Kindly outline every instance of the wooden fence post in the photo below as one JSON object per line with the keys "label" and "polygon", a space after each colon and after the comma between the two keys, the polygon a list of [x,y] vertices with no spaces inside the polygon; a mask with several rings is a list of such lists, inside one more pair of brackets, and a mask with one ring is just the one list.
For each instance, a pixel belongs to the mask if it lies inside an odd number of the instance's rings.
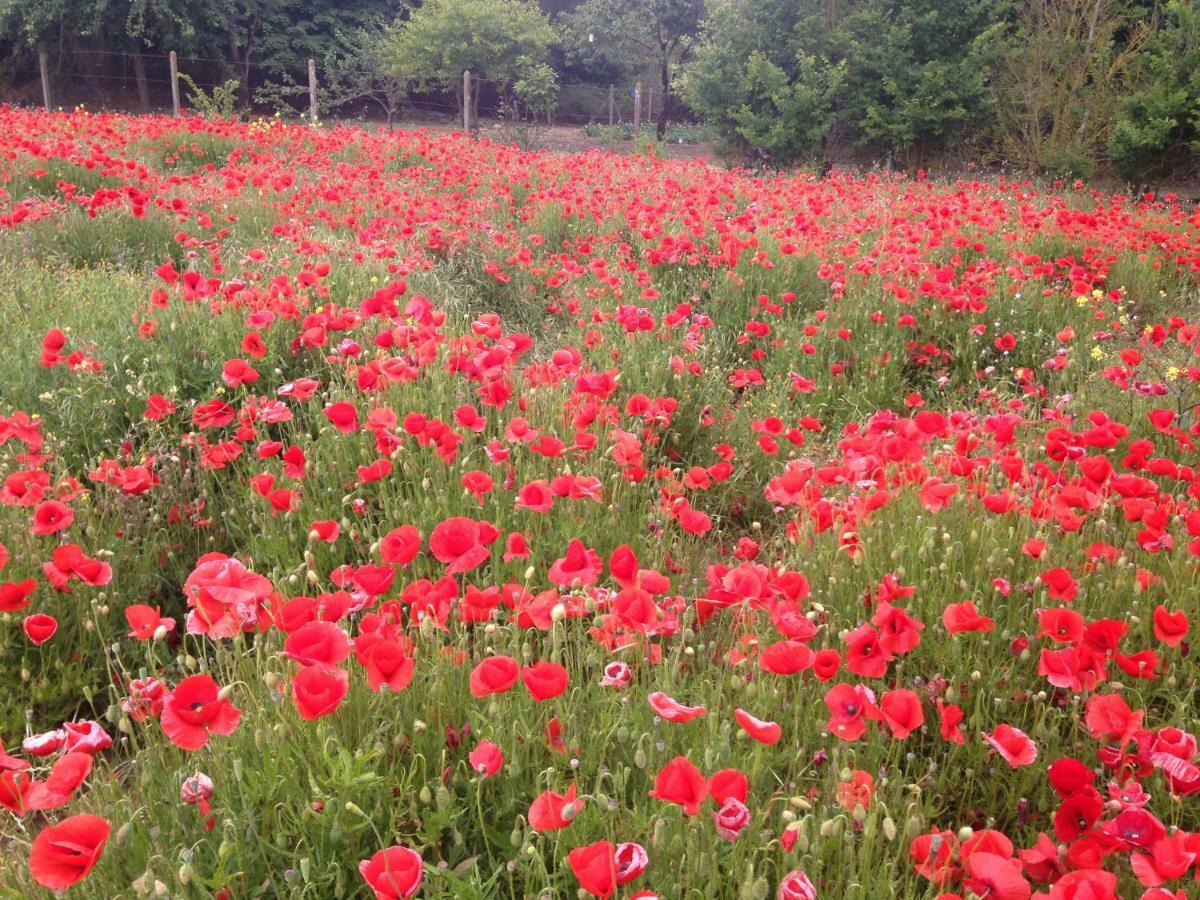
{"label": "wooden fence post", "polygon": [[180,95],[179,88],[177,52],[172,49],[169,54],[170,82],[171,86],[173,114],[176,118],[180,116]]}
{"label": "wooden fence post", "polygon": [[641,122],[641,82],[639,81],[635,84],[633,100],[633,123],[634,139],[636,140],[637,136],[636,132],[639,130]]}
{"label": "wooden fence post", "polygon": [[652,123],[655,121],[654,116],[654,96],[655,92],[653,87],[649,87],[647,90],[646,114],[645,115],[647,123]]}
{"label": "wooden fence post", "polygon": [[614,85],[610,84],[608,91],[608,124],[611,126],[615,124],[615,90]]}
{"label": "wooden fence post", "polygon": [[38,52],[40,76],[42,88],[44,107],[46,112],[50,112],[52,103],[49,78],[48,53],[43,49]]}
{"label": "wooden fence post", "polygon": [[310,119],[312,124],[316,124],[318,120],[317,84],[315,60],[310,58],[308,61],[308,75],[310,107]]}
{"label": "wooden fence post", "polygon": [[471,112],[471,76],[469,70],[465,70],[463,74],[463,123],[464,131],[470,132],[471,128],[470,114]]}

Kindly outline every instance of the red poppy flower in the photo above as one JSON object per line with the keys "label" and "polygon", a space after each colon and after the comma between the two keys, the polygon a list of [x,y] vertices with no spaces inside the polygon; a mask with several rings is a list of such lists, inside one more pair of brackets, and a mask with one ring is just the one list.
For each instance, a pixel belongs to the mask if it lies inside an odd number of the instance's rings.
{"label": "red poppy flower", "polygon": [[586,846],[577,848],[568,853],[568,864],[584,891],[603,900],[612,895],[617,885],[615,846],[608,841],[602,840]]}
{"label": "red poppy flower", "polygon": [[142,641],[151,640],[161,626],[165,633],[170,631],[174,628],[175,620],[171,618],[162,618],[158,608],[142,604],[133,604],[125,609],[125,617],[131,629],[127,636]]}
{"label": "red poppy flower", "polygon": [[431,533],[429,543],[430,551],[436,559],[446,565],[446,574],[452,575],[471,570],[487,560],[491,554],[482,541],[480,523],[463,517],[453,517],[440,522]]}
{"label": "red poppy flower", "polygon": [[229,702],[219,697],[219,688],[210,675],[198,674],[183,679],[164,701],[160,722],[164,732],[171,741],[181,748],[194,751],[204,747],[210,734],[228,735],[236,729],[240,720],[240,711]]}
{"label": "red poppy flower", "polygon": [[408,900],[419,891],[423,877],[423,862],[419,853],[406,847],[395,846],[377,852],[368,860],[360,861],[359,872],[374,893],[375,900]]}
{"label": "red poppy flower", "polygon": [[655,783],[655,788],[649,792],[649,796],[668,802],[680,805],[686,815],[695,815],[708,794],[708,783],[697,767],[686,756],[677,756],[659,771]]}
{"label": "red poppy flower", "polygon": [[8,582],[0,583],[0,612],[16,612],[28,607],[30,597],[36,589],[37,581],[31,578],[19,583]]}
{"label": "red poppy flower", "polygon": [[68,752],[77,751],[93,754],[103,751],[112,745],[112,738],[99,723],[93,720],[78,720],[64,723],[63,730],[66,734],[65,748]]}
{"label": "red poppy flower", "polygon": [[841,664],[841,654],[835,649],[827,648],[817,651],[813,659],[812,669],[814,674],[820,682],[824,683],[832,680],[838,674]]}
{"label": "red poppy flower", "polygon": [[1015,769],[1033,763],[1037,757],[1037,746],[1024,732],[1008,724],[1000,724],[991,734],[981,733],[983,740]]}
{"label": "red poppy flower", "polygon": [[58,824],[43,828],[33,841],[29,861],[31,876],[41,885],[55,891],[63,891],[80,881],[90,872],[100,858],[110,833],[110,824],[99,816],[83,814],[69,817]]}
{"label": "red poppy flower", "polygon": [[472,768],[482,776],[487,777],[495,776],[503,764],[503,754],[499,746],[489,740],[482,740],[468,756],[468,760]]}
{"label": "red poppy flower", "polygon": [[548,661],[539,661],[521,669],[521,678],[531,696],[539,703],[562,694],[568,686],[569,678],[567,670],[559,664]]}
{"label": "red poppy flower", "polygon": [[817,891],[811,880],[806,873],[798,869],[787,873],[779,884],[776,900],[817,900]]}
{"label": "red poppy flower", "polygon": [[93,758],[91,754],[80,752],[68,752],[58,759],[54,764],[49,775],[44,782],[33,783],[25,799],[25,808],[29,810],[51,810],[67,804],[75,791],[84,781],[92,768]]}
{"label": "red poppy flower", "polygon": [[952,603],[947,605],[943,613],[943,624],[951,635],[966,632],[987,632],[994,629],[994,624],[990,618],[979,613],[973,601],[967,600],[960,603]]}
{"label": "red poppy flower", "polygon": [[880,638],[880,634],[872,626],[864,624],[850,632],[845,639],[847,646],[845,657],[846,666],[851,672],[864,678],[881,678],[886,674],[889,661],[893,658],[893,653],[886,648]]}
{"label": "red poppy flower", "polygon": [[709,792],[716,804],[723,804],[726,799],[734,798],[744,803],[747,799],[749,787],[747,776],[737,769],[722,769],[709,778]]}
{"label": "red poppy flower", "polygon": [[975,852],[966,860],[964,865],[968,875],[963,882],[979,896],[991,898],[995,900],[1028,900],[1032,894],[1032,888],[1023,875],[1019,861],[1003,857],[993,853]]}
{"label": "red poppy flower", "polygon": [[27,617],[22,621],[22,626],[28,639],[36,646],[40,646],[50,640],[57,631],[58,623],[53,616],[43,613],[38,613]]}
{"label": "red poppy flower", "polygon": [[238,560],[214,552],[200,558],[183,586],[190,610],[186,624],[188,634],[205,634],[212,639],[231,638],[241,630],[252,630],[257,626],[260,610],[273,591],[273,586],[267,578],[250,571]]}
{"label": "red poppy flower", "polygon": [[411,682],[415,668],[415,661],[397,640],[380,639],[371,643],[367,648],[356,656],[365,670],[369,687],[376,692],[380,692],[385,685],[389,691],[403,691]]}
{"label": "red poppy flower", "polygon": [[1173,613],[1160,604],[1155,609],[1153,614],[1154,632],[1156,639],[1170,647],[1178,647],[1187,636],[1189,625],[1188,615],[1181,610]]}
{"label": "red poppy flower", "polygon": [[1144,715],[1143,711],[1132,711],[1122,696],[1115,694],[1096,694],[1088,699],[1085,711],[1085,723],[1093,739],[1124,743],[1141,727]]}
{"label": "red poppy flower", "polygon": [[582,808],[584,804],[576,799],[577,793],[576,785],[572,784],[564,795],[549,791],[542,792],[531,804],[527,817],[530,827],[539,832],[544,832],[562,829],[570,823]]}
{"label": "red poppy flower", "polygon": [[351,646],[349,637],[342,628],[331,622],[318,620],[306,623],[293,631],[285,641],[283,651],[284,655],[304,666],[320,666],[330,668],[338,665],[349,656]]}
{"label": "red poppy flower", "polygon": [[768,745],[776,744],[782,737],[782,727],[777,723],[758,719],[743,709],[739,708],[734,710],[734,717],[738,724],[750,737],[759,742]]}
{"label": "red poppy flower", "polygon": [[500,655],[487,658],[479,663],[470,674],[470,689],[473,696],[482,697],[508,691],[515,683],[520,674],[520,667],[514,659],[508,656]]}
{"label": "red poppy flower", "polygon": [[556,585],[567,587],[577,584],[586,586],[595,583],[602,571],[603,565],[596,551],[586,547],[577,539],[571,539],[565,556],[555,561],[551,566],[547,574],[548,579]]}
{"label": "red poppy flower", "polygon": [[305,720],[311,720],[329,715],[335,712],[347,693],[348,687],[348,674],[345,670],[317,665],[306,665],[292,679],[292,695],[295,706],[301,718]]}
{"label": "red poppy flower", "polygon": [[351,433],[357,431],[359,427],[358,412],[352,403],[343,401],[331,404],[325,407],[323,414],[338,431],[344,433]]}
{"label": "red poppy flower", "polygon": [[1048,570],[1040,574],[1039,578],[1047,588],[1051,599],[1067,602],[1073,601],[1078,593],[1078,583],[1067,569],[1061,567]]}
{"label": "red poppy flower", "polygon": [[648,695],[647,700],[656,715],[667,721],[675,723],[684,723],[707,713],[707,709],[702,706],[693,707],[684,705],[676,701],[663,692],[657,691]]}
{"label": "red poppy flower", "polygon": [[393,565],[406,566],[414,559],[420,550],[421,544],[421,534],[413,525],[404,525],[392,530],[380,540],[380,552],[383,562]]}
{"label": "red poppy flower", "polygon": [[882,718],[895,738],[903,740],[923,725],[925,721],[921,701],[915,692],[905,689],[898,689],[882,694],[877,711],[872,717]]}
{"label": "red poppy flower", "polygon": [[55,500],[47,500],[37,506],[34,513],[31,533],[35,535],[46,535],[53,534],[66,530],[74,521],[74,513],[67,505]]}
{"label": "red poppy flower", "polygon": [[759,656],[758,663],[763,670],[778,675],[794,675],[813,666],[815,655],[807,645],[796,640],[783,640],[774,643],[763,649]]}
{"label": "red poppy flower", "polygon": [[874,709],[874,696],[866,687],[838,684],[829,689],[825,694],[824,701],[831,713],[826,728],[840,739],[846,741],[856,741],[866,733],[866,716]]}

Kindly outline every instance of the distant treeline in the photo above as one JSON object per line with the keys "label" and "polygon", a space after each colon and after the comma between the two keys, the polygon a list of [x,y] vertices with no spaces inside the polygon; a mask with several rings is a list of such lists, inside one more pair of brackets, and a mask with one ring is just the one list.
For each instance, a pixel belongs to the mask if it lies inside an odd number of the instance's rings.
{"label": "distant treeline", "polygon": [[299,95],[307,58],[317,59],[333,107],[373,101],[390,116],[401,95],[440,90],[452,95],[463,68],[495,83],[499,99],[525,100],[524,110],[552,116],[556,84],[630,85],[641,80],[660,98],[652,110],[661,134],[682,109],[704,122],[733,156],[771,165],[815,164],[852,157],[911,167],[948,160],[1001,164],[1064,177],[1088,177],[1101,170],[1138,183],[1194,176],[1200,159],[1200,11],[1195,0],[591,0],[433,0],[407,4],[384,0],[8,0],[0,4],[0,44],[7,100],[32,100],[40,53],[84,101],[150,108],[162,94],[162,54],[177,49],[198,85],[234,83],[242,106]]}

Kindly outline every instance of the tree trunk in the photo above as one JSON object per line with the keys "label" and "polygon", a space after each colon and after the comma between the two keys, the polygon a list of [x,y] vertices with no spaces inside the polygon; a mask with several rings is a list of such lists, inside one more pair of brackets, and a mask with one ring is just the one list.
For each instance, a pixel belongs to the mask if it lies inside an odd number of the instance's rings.
{"label": "tree trunk", "polygon": [[132,55],[132,59],[139,100],[143,112],[150,112],[150,95],[144,58],[140,50],[135,50]]}
{"label": "tree trunk", "polygon": [[[94,54],[87,52],[87,48],[82,47],[75,35],[67,35],[67,48],[74,57],[82,75],[82,79],[94,104],[98,106],[103,106],[107,100],[99,87],[102,82],[101,73]],[[63,104],[63,98],[55,98],[59,104]]]}
{"label": "tree trunk", "polygon": [[661,141],[665,139],[673,98],[671,90],[671,85],[669,59],[669,49],[663,56],[661,67],[661,83],[663,95],[657,120],[656,129],[657,140]]}

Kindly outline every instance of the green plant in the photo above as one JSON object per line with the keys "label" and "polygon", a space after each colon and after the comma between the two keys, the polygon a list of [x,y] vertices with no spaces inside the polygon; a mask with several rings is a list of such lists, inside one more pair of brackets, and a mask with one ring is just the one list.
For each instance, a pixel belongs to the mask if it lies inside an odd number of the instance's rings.
{"label": "green plant", "polygon": [[226,119],[234,117],[238,103],[238,93],[242,83],[237,79],[230,79],[219,85],[214,85],[211,92],[206,92],[187,74],[181,72],[177,75],[189,88],[187,103],[201,115],[212,119]]}
{"label": "green plant", "polygon": [[1200,157],[1200,12],[1192,0],[1172,0],[1165,7],[1163,20],[1134,64],[1135,90],[1122,100],[1120,112],[1107,146],[1117,171],[1128,180],[1159,179],[1190,158],[1193,162]]}
{"label": "green plant", "polygon": [[[431,0],[415,10],[407,20],[396,22],[378,46],[379,64],[393,77],[407,80],[415,87],[433,87],[454,89],[461,112],[463,73],[468,70],[474,79],[493,81],[505,92],[517,80],[547,61],[550,48],[555,42],[556,36],[547,19],[537,8],[516,0]],[[470,114],[473,122],[477,118],[480,91],[475,89]]]}

